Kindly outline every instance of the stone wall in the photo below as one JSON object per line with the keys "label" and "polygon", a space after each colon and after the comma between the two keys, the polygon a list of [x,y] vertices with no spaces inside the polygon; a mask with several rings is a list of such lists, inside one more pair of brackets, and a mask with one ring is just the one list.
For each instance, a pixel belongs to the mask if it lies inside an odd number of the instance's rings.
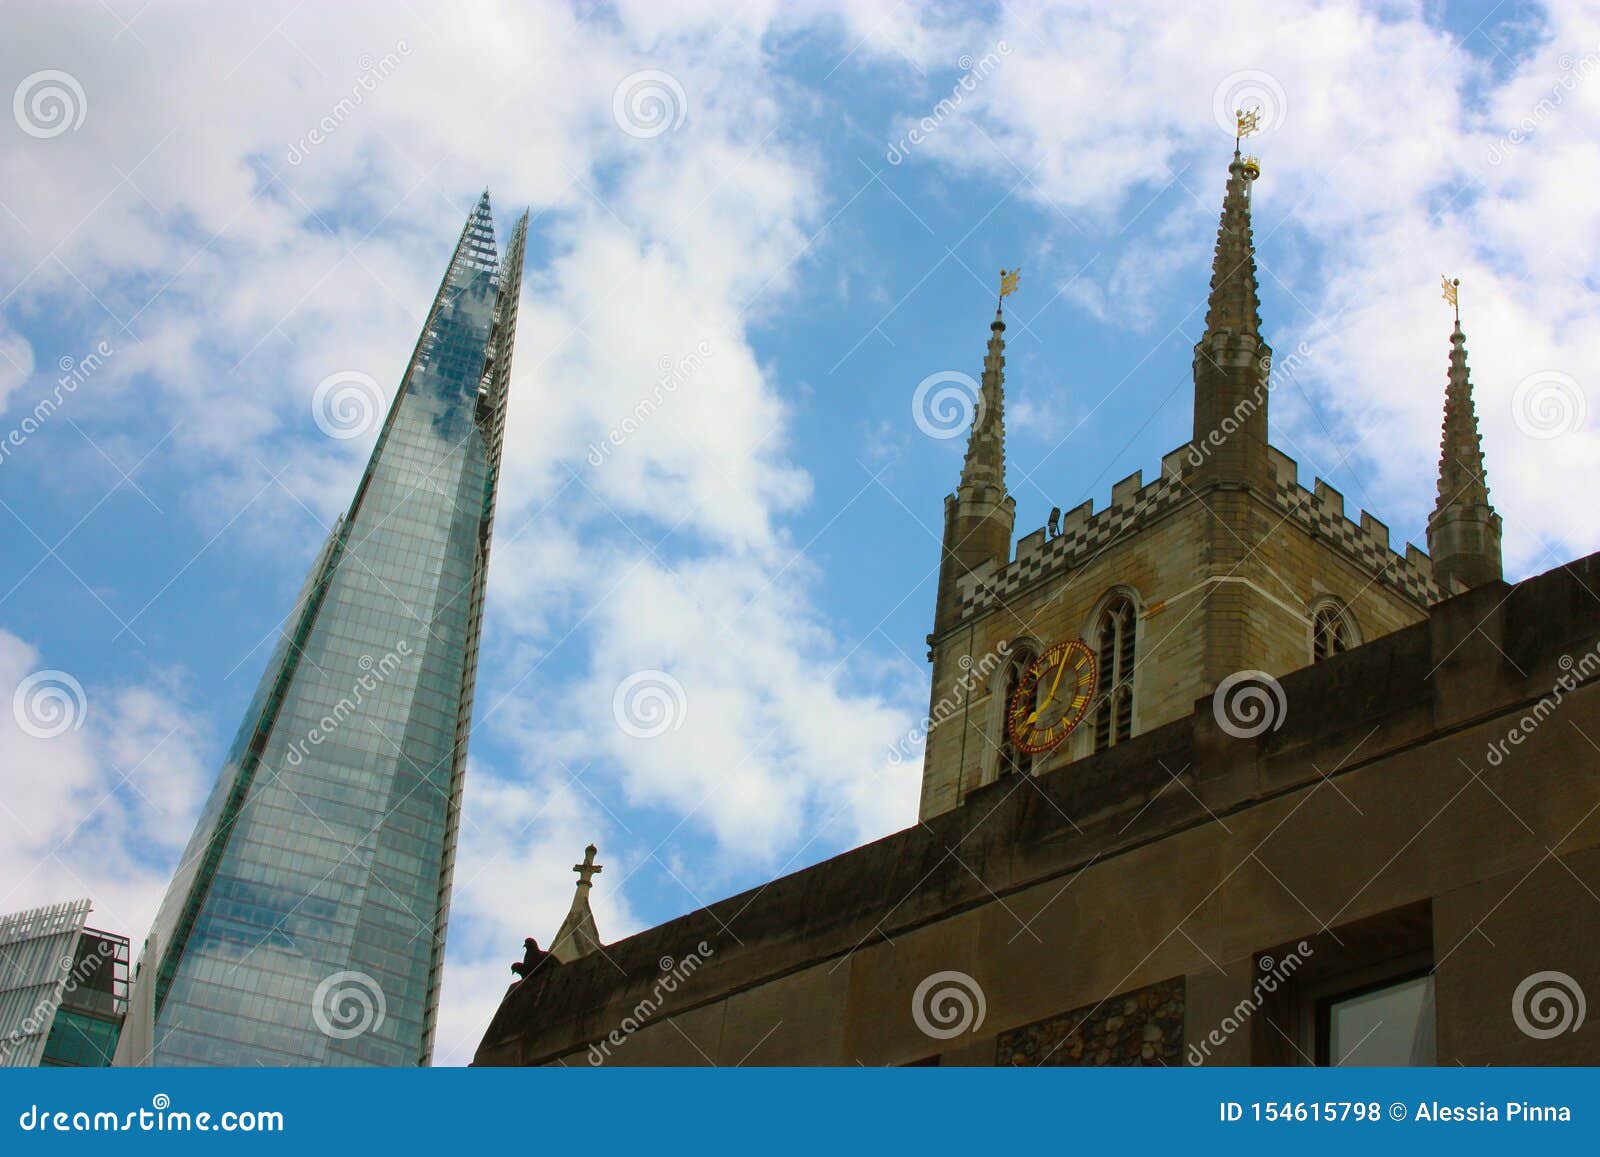
{"label": "stone wall", "polygon": [[1184,1041],[1185,978],[1176,977],[999,1035],[995,1063],[1004,1066],[1148,1066],[1180,1064]]}

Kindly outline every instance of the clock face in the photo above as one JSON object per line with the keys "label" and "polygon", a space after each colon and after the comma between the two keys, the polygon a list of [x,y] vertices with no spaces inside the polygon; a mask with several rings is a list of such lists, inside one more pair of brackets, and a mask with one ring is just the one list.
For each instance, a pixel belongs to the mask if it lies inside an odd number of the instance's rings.
{"label": "clock face", "polygon": [[1095,690],[1097,667],[1095,656],[1081,640],[1054,644],[1037,657],[1022,674],[1008,708],[1007,723],[1010,738],[1020,751],[1031,755],[1049,751],[1061,743],[1084,718]]}

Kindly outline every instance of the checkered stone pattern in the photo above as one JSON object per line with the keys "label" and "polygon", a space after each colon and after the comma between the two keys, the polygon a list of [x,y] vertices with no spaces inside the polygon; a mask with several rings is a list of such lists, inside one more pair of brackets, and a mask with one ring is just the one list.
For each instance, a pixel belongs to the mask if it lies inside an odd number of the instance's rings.
{"label": "checkered stone pattern", "polygon": [[1294,482],[1280,482],[1274,496],[1276,504],[1287,515],[1319,538],[1332,543],[1359,565],[1422,607],[1431,606],[1438,598],[1438,588],[1431,575],[1363,531],[1359,525],[1318,501],[1313,493]]}
{"label": "checkered stone pattern", "polygon": [[963,587],[961,607],[963,617],[1000,603],[1058,570],[1074,568],[1086,562],[1096,553],[1178,503],[1184,495],[1182,483],[1176,478],[1164,477],[1141,488],[1128,501],[1108,507],[1072,529],[1047,542],[1037,551],[1008,565],[982,584],[974,583]]}

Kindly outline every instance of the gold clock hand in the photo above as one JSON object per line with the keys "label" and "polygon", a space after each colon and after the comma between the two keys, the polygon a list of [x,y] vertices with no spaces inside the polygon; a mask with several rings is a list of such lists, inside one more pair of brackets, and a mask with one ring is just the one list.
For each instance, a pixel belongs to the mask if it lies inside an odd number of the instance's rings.
{"label": "gold clock hand", "polygon": [[1066,655],[1063,654],[1057,668],[1055,678],[1048,693],[1042,702],[1034,710],[1028,718],[1027,723],[1031,725],[1035,721],[1043,707],[1053,701],[1066,665]]}

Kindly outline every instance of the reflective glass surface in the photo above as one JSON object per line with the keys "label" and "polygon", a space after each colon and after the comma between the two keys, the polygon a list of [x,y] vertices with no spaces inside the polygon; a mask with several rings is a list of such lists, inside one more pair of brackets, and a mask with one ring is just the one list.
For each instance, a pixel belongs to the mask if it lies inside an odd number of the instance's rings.
{"label": "reflective glass surface", "polygon": [[[498,436],[496,397],[503,401],[504,374],[487,373],[501,281],[486,195],[469,222],[347,518],[335,528],[299,597],[156,922],[160,952],[154,1063],[216,1065],[412,1065],[426,1062],[431,1039],[471,698]],[[520,226],[507,265],[521,270]]]}

